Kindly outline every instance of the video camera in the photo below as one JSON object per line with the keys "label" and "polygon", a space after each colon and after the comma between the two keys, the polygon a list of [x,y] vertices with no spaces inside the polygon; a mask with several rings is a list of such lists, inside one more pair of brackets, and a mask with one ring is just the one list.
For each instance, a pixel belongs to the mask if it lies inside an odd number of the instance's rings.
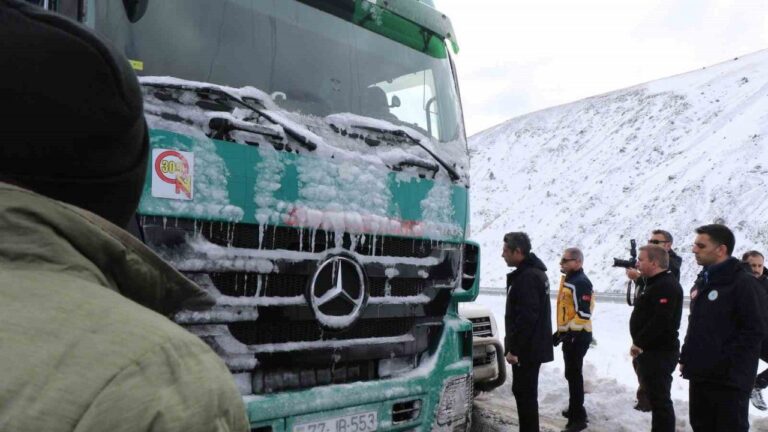
{"label": "video camera", "polygon": [[637,253],[636,240],[631,238],[630,243],[630,254],[631,258],[627,260],[616,258],[614,260],[613,267],[630,268],[635,268],[637,261]]}
{"label": "video camera", "polygon": [[[630,259],[626,260],[624,259],[614,258],[613,267],[619,267],[627,269],[630,268],[636,268],[637,262],[637,248],[635,239],[630,239]],[[626,301],[629,306],[633,306],[634,301],[639,293],[638,292],[632,293],[632,288],[633,282],[630,280],[627,285],[626,296]]]}

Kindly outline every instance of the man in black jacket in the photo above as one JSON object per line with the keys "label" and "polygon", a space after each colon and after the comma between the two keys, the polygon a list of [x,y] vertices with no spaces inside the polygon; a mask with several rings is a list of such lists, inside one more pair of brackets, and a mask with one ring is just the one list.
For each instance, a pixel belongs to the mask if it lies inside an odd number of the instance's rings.
{"label": "man in black jacket", "polygon": [[502,256],[507,265],[516,269],[507,275],[507,291],[505,325],[506,330],[505,341],[506,361],[512,365],[513,382],[512,389],[517,405],[521,432],[539,432],[538,407],[538,377],[541,364],[552,361],[553,356],[549,286],[545,264],[531,252],[530,238],[524,232],[511,232],[505,235]]}
{"label": "man in black jacket", "polygon": [[678,332],[681,320],[683,293],[680,284],[669,270],[669,255],[662,247],[655,245],[647,245],[640,248],[637,265],[647,284],[636,300],[630,320],[630,331],[633,342],[630,353],[637,363],[637,373],[646,390],[652,412],[652,432],[675,432],[675,417],[673,404],[670,395],[672,377],[679,355],[679,347]]}
{"label": "man in black jacket", "polygon": [[[657,229],[653,230],[647,244],[661,246],[668,254],[669,270],[679,283],[682,258],[673,251],[673,236],[666,230]],[[638,373],[638,388],[636,393],[637,403],[634,408],[640,411],[646,412],[651,411],[651,405],[643,382]],[[634,268],[628,268],[626,272],[627,277],[636,283],[636,296],[639,296],[646,287],[646,277],[640,274],[639,270]],[[636,374],[638,365],[635,358],[633,364]]]}
{"label": "man in black jacket", "polygon": [[[752,250],[743,254],[742,261],[746,268],[760,283],[763,287],[765,296],[768,297],[768,270],[764,265],[764,256],[758,251]],[[763,399],[761,391],[768,386],[768,368],[756,376],[755,384],[750,397],[753,405],[760,410],[766,410],[768,407]],[[768,341],[764,341],[761,348],[760,359],[768,363]]]}
{"label": "man in black jacket", "polygon": [[708,431],[737,432],[749,430],[748,414],[749,396],[754,385],[761,344],[765,336],[765,327],[763,313],[763,300],[759,293],[762,288],[754,277],[745,271],[739,260],[731,256],[736,240],[730,229],[723,225],[713,224],[699,227],[692,251],[703,269],[690,292],[691,303],[688,327],[680,358],[682,376],[690,381],[689,394],[690,424],[695,432]]}

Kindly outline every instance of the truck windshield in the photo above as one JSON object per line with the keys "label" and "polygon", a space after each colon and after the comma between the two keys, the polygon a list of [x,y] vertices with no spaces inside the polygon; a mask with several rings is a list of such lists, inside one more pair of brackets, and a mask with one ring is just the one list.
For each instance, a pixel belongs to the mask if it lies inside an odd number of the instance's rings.
{"label": "truck windshield", "polygon": [[270,95],[279,107],[289,112],[320,117],[336,114],[349,113],[415,129],[434,141],[436,150],[443,146],[465,146],[459,100],[447,48],[444,41],[427,30],[388,12],[365,0],[332,1],[320,0],[150,0],[144,9],[135,5],[142,2],[120,0],[98,1],[90,0],[87,22],[123,50],[140,76],[165,76],[232,87],[254,87]]}

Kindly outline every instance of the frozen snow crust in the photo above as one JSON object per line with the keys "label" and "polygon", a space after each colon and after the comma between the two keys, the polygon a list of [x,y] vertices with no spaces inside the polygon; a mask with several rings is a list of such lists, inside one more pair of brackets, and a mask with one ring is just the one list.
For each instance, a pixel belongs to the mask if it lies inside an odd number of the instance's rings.
{"label": "frozen snow crust", "polygon": [[[253,88],[236,89],[168,78],[142,77],[153,148],[181,150],[194,154],[194,199],[187,201],[154,197],[151,192],[152,170],[147,173],[147,182],[140,209],[141,214],[191,217],[197,219],[295,226],[343,232],[383,234],[446,240],[463,240],[467,217],[466,150],[460,143],[442,144],[437,149],[432,140],[409,128],[350,114],[335,114],[324,119],[283,111],[265,94]],[[228,112],[206,110],[198,106],[200,89],[216,92],[236,106],[244,100],[257,102],[265,107],[257,114],[243,106]],[[210,121],[223,119],[241,129],[230,132],[231,142],[208,138],[212,135]],[[158,91],[172,85],[170,92],[176,96],[175,100],[158,99]]]}

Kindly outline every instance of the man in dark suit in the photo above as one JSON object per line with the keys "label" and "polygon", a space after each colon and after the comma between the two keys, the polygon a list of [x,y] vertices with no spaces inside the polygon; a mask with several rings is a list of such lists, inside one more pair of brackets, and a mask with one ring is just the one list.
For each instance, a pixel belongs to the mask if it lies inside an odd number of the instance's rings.
{"label": "man in dark suit", "polygon": [[549,285],[544,264],[531,250],[531,243],[528,235],[522,232],[510,232],[504,236],[503,252],[502,256],[508,266],[516,268],[507,277],[507,291],[505,325],[506,330],[505,343],[506,361],[512,365],[513,384],[512,388],[517,404],[521,432],[539,432],[538,407],[538,377],[541,364],[553,360],[553,355]]}

